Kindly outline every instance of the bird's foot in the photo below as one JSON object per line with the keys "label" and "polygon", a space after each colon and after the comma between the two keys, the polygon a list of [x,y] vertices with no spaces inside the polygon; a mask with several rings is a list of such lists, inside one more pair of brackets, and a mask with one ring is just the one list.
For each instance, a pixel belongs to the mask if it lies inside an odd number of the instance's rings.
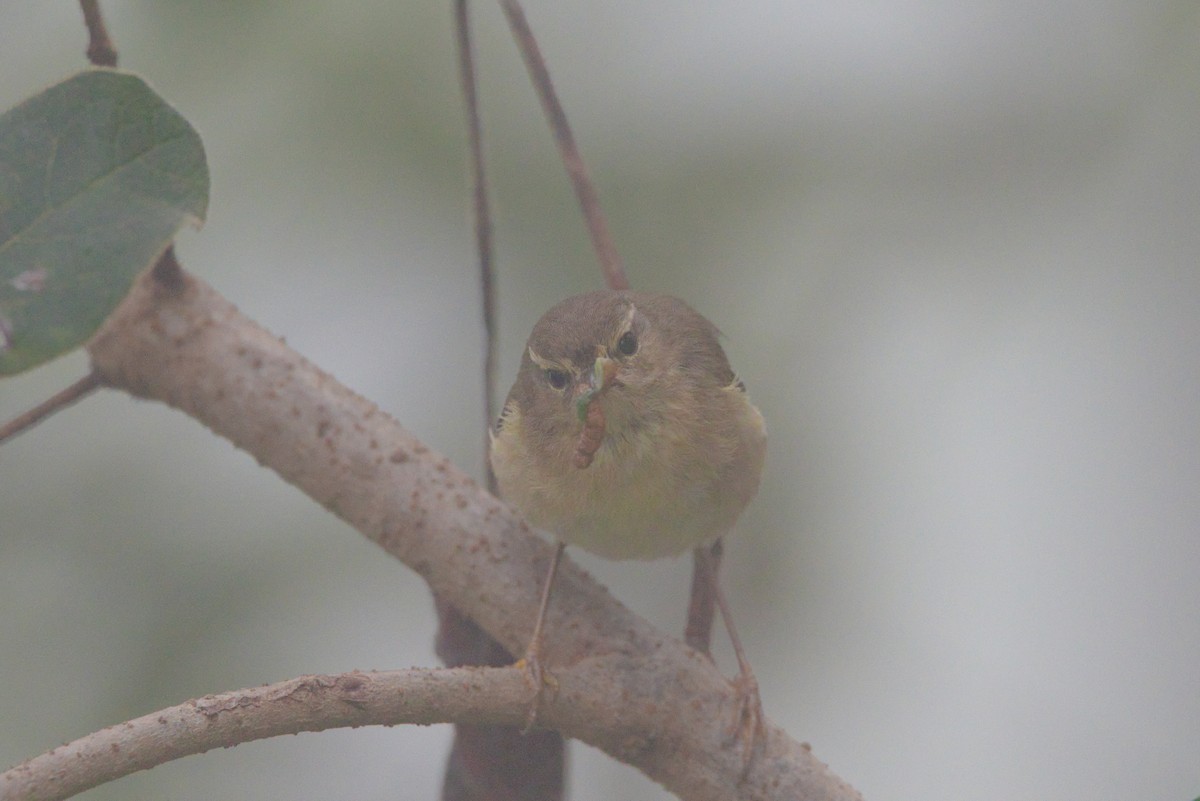
{"label": "bird's foot", "polygon": [[535,724],[543,694],[548,686],[552,692],[557,691],[557,683],[553,676],[544,668],[540,655],[532,646],[526,653],[524,657],[515,663],[514,667],[522,671],[527,681],[533,689],[533,694],[529,703],[524,724],[521,729],[521,734],[528,734]]}
{"label": "bird's foot", "polygon": [[742,770],[740,778],[745,779],[752,766],[758,750],[765,744],[766,738],[765,717],[760,697],[757,679],[747,663],[743,662],[738,676],[730,681],[735,695],[734,717],[728,733],[730,739],[739,745],[742,755]]}

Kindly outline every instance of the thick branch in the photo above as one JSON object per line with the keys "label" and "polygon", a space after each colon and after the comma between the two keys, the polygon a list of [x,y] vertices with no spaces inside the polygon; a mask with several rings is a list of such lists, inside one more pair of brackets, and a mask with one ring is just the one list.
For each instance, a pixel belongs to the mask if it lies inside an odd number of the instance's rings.
{"label": "thick branch", "polygon": [[[350,391],[247,318],[206,284],[183,272],[176,282],[161,282],[146,273],[89,345],[94,370],[107,385],[175,406],[244,449],[423,576],[435,593],[466,613],[510,651],[521,653],[530,635],[540,583],[551,549],[512,511],[368,401]],[[738,705],[730,686],[709,661],[629,612],[588,575],[566,561],[546,623],[545,658],[560,686],[540,708],[539,723],[596,746],[641,770],[686,799],[853,799],[858,797],[804,747],[773,726],[751,772],[740,785],[741,757],[724,736]],[[568,666],[586,670],[588,681],[576,683]]]}

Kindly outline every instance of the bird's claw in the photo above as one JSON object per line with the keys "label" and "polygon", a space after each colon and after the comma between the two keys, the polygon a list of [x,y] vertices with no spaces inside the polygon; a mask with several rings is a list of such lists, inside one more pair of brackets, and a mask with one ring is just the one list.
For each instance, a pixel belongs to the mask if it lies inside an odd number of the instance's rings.
{"label": "bird's claw", "polygon": [[553,692],[557,687],[557,683],[551,674],[544,669],[539,655],[531,650],[513,666],[522,671],[527,681],[534,690],[526,713],[525,721],[521,729],[521,734],[528,734],[536,722],[539,709],[539,705],[546,687],[550,687]]}
{"label": "bird's claw", "polygon": [[745,779],[751,768],[758,750],[763,746],[766,740],[765,718],[759,693],[758,681],[748,666],[744,664],[738,676],[730,682],[734,691],[735,701],[734,715],[729,732],[729,738],[740,746],[742,755],[742,771],[739,779]]}

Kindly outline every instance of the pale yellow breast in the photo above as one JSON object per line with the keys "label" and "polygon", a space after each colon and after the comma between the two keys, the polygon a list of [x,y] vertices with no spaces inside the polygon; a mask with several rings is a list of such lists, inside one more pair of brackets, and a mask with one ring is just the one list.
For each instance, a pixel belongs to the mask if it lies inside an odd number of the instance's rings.
{"label": "pale yellow breast", "polygon": [[500,434],[493,439],[491,459],[503,497],[517,507],[533,525],[546,530],[563,541],[613,559],[646,559],[678,554],[726,534],[757,490],[765,453],[765,427],[761,415],[742,391],[731,386],[691,420],[668,415],[662,423],[643,425],[630,433],[614,421],[590,467],[581,470],[572,466],[574,442],[566,438],[538,455],[527,451],[519,414],[510,409]]}

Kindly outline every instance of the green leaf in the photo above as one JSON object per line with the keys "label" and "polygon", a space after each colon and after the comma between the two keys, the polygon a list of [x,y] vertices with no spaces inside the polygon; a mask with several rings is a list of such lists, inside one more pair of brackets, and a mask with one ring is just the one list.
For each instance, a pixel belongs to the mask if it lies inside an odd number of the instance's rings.
{"label": "green leaf", "polygon": [[136,75],[97,68],[77,74],[0,115],[0,375],[16,373],[49,360],[85,342],[128,291],[135,276],[160,256],[185,223],[200,224],[207,208],[209,180],[202,142],[190,124]]}

